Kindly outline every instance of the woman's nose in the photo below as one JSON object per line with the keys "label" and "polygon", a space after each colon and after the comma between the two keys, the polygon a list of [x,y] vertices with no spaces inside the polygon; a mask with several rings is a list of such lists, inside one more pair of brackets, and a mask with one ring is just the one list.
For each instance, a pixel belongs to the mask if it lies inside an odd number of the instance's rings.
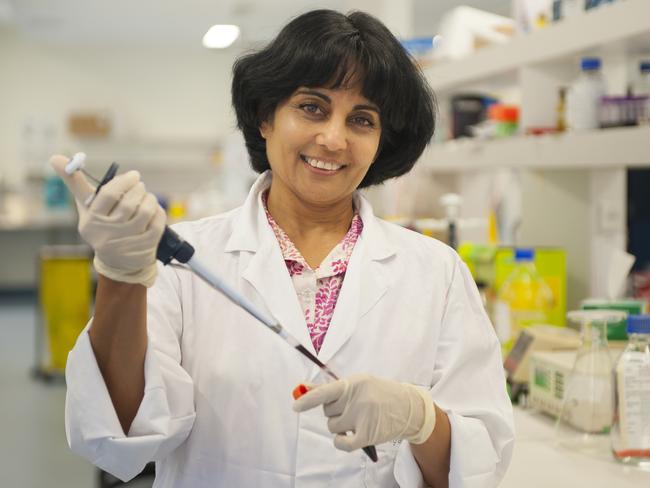
{"label": "woman's nose", "polygon": [[331,151],[339,151],[347,148],[348,141],[347,140],[347,128],[344,121],[338,121],[334,119],[330,119],[327,123],[323,125],[316,138],[316,143],[323,146]]}

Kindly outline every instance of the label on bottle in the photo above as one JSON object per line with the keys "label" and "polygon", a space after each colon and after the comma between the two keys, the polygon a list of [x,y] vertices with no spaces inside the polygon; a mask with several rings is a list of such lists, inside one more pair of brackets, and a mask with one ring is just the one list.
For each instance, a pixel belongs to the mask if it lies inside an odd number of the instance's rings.
{"label": "label on bottle", "polygon": [[645,451],[650,455],[650,356],[644,352],[630,351],[624,353],[616,369],[618,396],[618,415],[621,445],[616,455],[625,456],[625,452]]}

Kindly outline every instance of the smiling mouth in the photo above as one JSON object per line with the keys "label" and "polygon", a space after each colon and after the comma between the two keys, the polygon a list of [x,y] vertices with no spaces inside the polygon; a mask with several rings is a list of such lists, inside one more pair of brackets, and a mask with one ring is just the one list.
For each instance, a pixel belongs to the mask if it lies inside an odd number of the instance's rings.
{"label": "smiling mouth", "polygon": [[338,171],[348,166],[344,164],[340,164],[324,161],[303,155],[300,155],[301,158],[305,163],[314,168],[323,170],[328,171]]}

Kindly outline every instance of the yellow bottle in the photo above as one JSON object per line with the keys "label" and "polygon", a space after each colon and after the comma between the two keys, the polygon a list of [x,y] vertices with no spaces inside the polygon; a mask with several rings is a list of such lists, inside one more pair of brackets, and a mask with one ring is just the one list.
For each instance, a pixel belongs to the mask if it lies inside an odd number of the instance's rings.
{"label": "yellow bottle", "polygon": [[495,309],[495,327],[505,353],[509,351],[523,329],[531,325],[547,323],[548,311],[553,307],[553,295],[551,289],[539,275],[534,264],[534,249],[516,249],[515,254],[515,266],[499,290],[498,299]]}

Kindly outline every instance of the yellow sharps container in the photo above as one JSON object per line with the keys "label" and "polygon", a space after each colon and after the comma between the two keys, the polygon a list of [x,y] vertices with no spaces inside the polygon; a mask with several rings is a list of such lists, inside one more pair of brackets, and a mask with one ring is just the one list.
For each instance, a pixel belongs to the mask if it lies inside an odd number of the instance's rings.
{"label": "yellow sharps container", "polygon": [[43,348],[40,368],[51,373],[64,372],[68,353],[90,317],[92,299],[91,250],[85,246],[76,246],[58,245],[42,247],[40,255],[40,287],[39,292],[42,327],[46,341]]}

